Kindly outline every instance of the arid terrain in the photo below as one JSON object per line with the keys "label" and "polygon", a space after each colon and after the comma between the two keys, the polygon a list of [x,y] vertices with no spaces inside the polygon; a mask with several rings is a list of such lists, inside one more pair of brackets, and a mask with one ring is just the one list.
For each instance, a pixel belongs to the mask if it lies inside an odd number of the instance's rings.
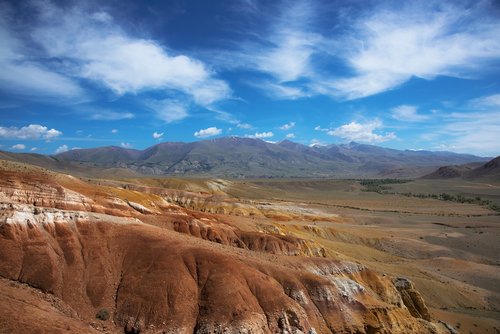
{"label": "arid terrain", "polygon": [[[0,315],[0,333],[386,333],[500,333],[500,216],[496,209],[500,202],[500,184],[497,180],[423,179],[406,182],[386,181],[374,184],[359,180],[242,180],[161,178],[95,179],[58,173],[23,163],[0,160]],[[439,197],[444,191],[451,196]]]}

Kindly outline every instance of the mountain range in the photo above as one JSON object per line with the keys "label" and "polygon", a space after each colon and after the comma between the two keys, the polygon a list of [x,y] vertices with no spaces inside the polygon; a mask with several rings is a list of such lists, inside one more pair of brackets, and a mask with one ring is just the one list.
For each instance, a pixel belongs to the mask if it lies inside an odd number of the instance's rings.
{"label": "mountain range", "polygon": [[35,154],[19,154],[7,152],[0,152],[0,158],[28,163],[60,171],[69,171],[82,174],[89,173],[94,175],[109,174],[127,177],[144,175],[163,176],[187,176],[237,178],[286,177],[323,177],[346,178],[369,177],[417,177],[430,173],[439,167],[447,165],[458,165],[476,162],[483,163],[490,159],[473,155],[448,152],[441,152],[405,150],[399,150],[352,142],[347,144],[336,144],[325,146],[308,146],[286,140],[276,143],[267,142],[259,139],[232,137],[224,137],[215,139],[187,143],[179,142],[164,142],[142,150],[130,149],[114,146],[72,150],[51,156]]}

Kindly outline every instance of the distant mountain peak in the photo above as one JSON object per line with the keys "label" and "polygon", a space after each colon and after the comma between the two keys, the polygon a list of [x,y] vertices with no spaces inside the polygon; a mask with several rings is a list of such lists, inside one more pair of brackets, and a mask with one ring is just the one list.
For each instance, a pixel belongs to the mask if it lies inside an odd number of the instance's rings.
{"label": "distant mountain peak", "polygon": [[[453,153],[404,151],[357,143],[307,146],[287,139],[277,143],[271,143],[255,138],[229,136],[187,143],[181,142],[163,142],[142,150],[129,149],[113,146],[74,150],[55,155],[55,165],[59,161],[67,166],[71,164],[105,169],[114,168],[128,169],[135,173],[150,175],[184,175],[237,178],[244,177],[335,177],[339,178],[350,177],[391,177],[393,171],[397,171],[397,177],[414,177],[423,175],[445,165],[457,165],[486,160],[480,157]],[[11,153],[8,157],[25,157]]]}

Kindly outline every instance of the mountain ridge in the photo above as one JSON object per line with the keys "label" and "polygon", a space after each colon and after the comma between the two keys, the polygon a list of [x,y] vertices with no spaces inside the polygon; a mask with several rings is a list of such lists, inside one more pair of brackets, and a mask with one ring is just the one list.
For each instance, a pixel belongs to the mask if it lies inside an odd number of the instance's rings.
{"label": "mountain ridge", "polygon": [[61,165],[66,170],[72,166],[103,169],[119,168],[143,175],[173,175],[234,178],[301,177],[325,177],[346,178],[369,177],[413,177],[425,175],[439,167],[452,164],[462,164],[474,162],[486,162],[487,158],[466,154],[443,152],[399,150],[352,142],[347,144],[334,144],[326,146],[308,146],[287,140],[273,143],[258,139],[239,137],[223,137],[213,139],[191,142],[162,142],[142,150],[131,149],[115,146],[111,146],[83,149],[76,149],[50,156],[20,155],[4,152],[0,157],[8,155],[8,160],[16,159],[22,162],[27,159],[33,163],[58,169]]}
{"label": "mountain ridge", "polygon": [[428,179],[452,179],[456,178],[473,179],[496,179],[500,180],[500,156],[499,156],[483,164],[471,163],[472,164],[457,165],[445,166],[441,167],[435,171],[422,177]]}

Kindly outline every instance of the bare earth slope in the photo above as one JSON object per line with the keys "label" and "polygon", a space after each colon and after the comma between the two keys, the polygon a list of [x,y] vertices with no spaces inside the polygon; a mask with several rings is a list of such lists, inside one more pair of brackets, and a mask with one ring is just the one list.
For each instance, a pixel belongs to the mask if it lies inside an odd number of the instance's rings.
{"label": "bare earth slope", "polygon": [[[454,298],[459,303],[470,303],[471,299],[464,292],[450,293],[437,278],[407,262],[408,246],[416,260],[421,258],[416,244],[397,242],[411,237],[412,230],[403,230],[404,238],[389,241],[366,220],[382,218],[360,217],[361,227],[350,227],[345,209],[308,204],[292,200],[284,201],[265,200],[266,189],[262,185],[237,183],[220,180],[166,182],[147,180],[131,183],[97,180],[90,182],[25,164],[0,161],[0,298],[7,301],[0,309],[1,332],[18,333],[59,332],[91,333],[96,332],[123,333],[449,333],[448,327],[438,320],[449,321],[446,314],[439,315],[425,304],[429,297],[434,308],[444,302],[439,298]],[[226,194],[244,191],[250,196],[246,199]],[[259,200],[253,200],[251,194],[255,187],[260,188]],[[443,287],[442,297],[434,295],[436,285]],[[451,271],[450,262],[443,256],[443,267]],[[421,267],[435,268],[433,262],[427,261]],[[424,236],[429,243],[439,235]],[[163,188],[165,184],[189,190]],[[324,187],[325,192],[334,187],[333,183]],[[490,214],[477,207],[478,214]],[[434,252],[447,256],[437,247]],[[488,266],[493,259],[483,263]]]}

